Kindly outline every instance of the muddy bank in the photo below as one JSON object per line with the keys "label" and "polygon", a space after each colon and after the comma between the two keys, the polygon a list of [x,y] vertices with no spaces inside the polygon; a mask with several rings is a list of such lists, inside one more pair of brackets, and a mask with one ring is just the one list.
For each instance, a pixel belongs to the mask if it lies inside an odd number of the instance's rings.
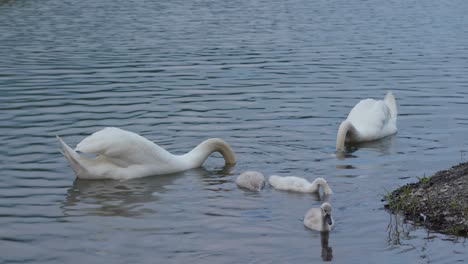
{"label": "muddy bank", "polygon": [[388,203],[385,207],[395,213],[403,213],[409,219],[419,223],[432,230],[443,233],[461,236],[467,236],[468,230],[468,162],[457,165],[447,170],[438,172],[432,176],[420,178],[417,183],[411,183],[397,189],[385,197]]}

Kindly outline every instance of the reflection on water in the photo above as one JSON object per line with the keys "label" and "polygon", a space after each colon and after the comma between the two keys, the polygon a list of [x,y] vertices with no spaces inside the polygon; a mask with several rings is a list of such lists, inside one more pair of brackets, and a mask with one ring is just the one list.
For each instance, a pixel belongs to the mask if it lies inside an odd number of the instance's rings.
{"label": "reflection on water", "polygon": [[332,261],[333,257],[333,252],[332,247],[329,246],[329,238],[330,232],[320,232],[321,244],[321,256],[323,261]]}
{"label": "reflection on water", "polygon": [[75,179],[72,186],[68,189],[66,198],[62,207],[64,214],[68,216],[85,215],[120,216],[131,217],[146,214],[157,213],[143,207],[144,204],[156,201],[159,193],[165,192],[165,186],[170,184],[182,175],[177,175],[169,175],[165,176],[144,178],[125,181],[103,180],[87,180]]}
{"label": "reflection on water", "polygon": [[410,226],[405,221],[404,217],[397,213],[398,214],[389,214],[389,222],[387,228],[388,235],[387,240],[389,244],[395,245],[399,245],[401,244],[401,240],[402,238],[407,239],[409,238],[410,230]]}
{"label": "reflection on water", "polygon": [[231,181],[229,177],[230,172],[235,165],[230,165],[218,170],[209,171],[203,168],[194,169],[187,172],[128,180],[124,181],[108,180],[91,180],[75,179],[72,186],[68,189],[66,198],[62,207],[65,216],[87,215],[116,216],[134,217],[146,214],[153,214],[157,212],[144,206],[146,204],[157,202],[159,196],[167,191],[167,186],[171,185],[174,181],[181,180],[189,174],[195,174],[207,188],[216,191],[222,190],[216,187]]}
{"label": "reflection on water", "polygon": [[365,151],[369,150],[379,154],[380,155],[390,155],[393,149],[394,139],[397,135],[393,135],[385,137],[379,140],[365,142],[361,142],[345,143],[345,151],[343,152],[340,151],[336,152],[336,157],[341,160],[348,158],[354,158],[358,157],[352,154],[358,150]]}
{"label": "reflection on water", "polygon": [[235,164],[227,164],[229,165],[225,165],[222,169],[214,170],[208,170],[204,168],[198,168],[191,170],[194,172],[198,175],[200,176],[200,180],[208,187],[205,188],[215,188],[223,185],[227,183],[231,183],[232,181],[231,177],[233,173],[231,172],[235,169]]}
{"label": "reflection on water", "polygon": [[369,150],[373,151],[382,155],[390,155],[394,144],[394,139],[397,135],[392,135],[381,139],[380,140],[365,142],[354,143],[354,144],[348,146],[349,148],[349,152],[352,153],[359,150]]}
{"label": "reflection on water", "polygon": [[[390,249],[400,249],[400,254],[409,251],[417,251],[421,259],[422,263],[430,263],[439,262],[433,256],[433,250],[444,250],[456,259],[459,257],[466,257],[466,250],[459,251],[455,249],[449,248],[444,249],[444,248],[437,247],[438,241],[442,236],[444,241],[452,241],[454,246],[459,245],[466,249],[466,239],[461,237],[449,236],[447,237],[440,234],[431,232],[430,230],[420,229],[418,231],[418,226],[405,220],[401,214],[395,214],[388,212],[389,218],[387,229],[388,234],[387,241]],[[419,232],[422,234],[419,234],[421,241],[418,245],[412,245],[410,242],[416,238],[415,233]],[[464,262],[460,259],[457,261],[449,261],[446,263]]]}

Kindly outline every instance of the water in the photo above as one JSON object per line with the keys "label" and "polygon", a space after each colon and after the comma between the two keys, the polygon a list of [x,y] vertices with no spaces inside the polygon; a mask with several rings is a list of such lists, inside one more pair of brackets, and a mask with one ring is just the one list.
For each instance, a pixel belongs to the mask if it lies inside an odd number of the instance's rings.
{"label": "water", "polygon": [[[394,217],[385,211],[381,199],[389,190],[467,160],[468,94],[467,1],[313,1],[297,0],[275,1],[120,1],[0,0],[0,165],[0,263],[47,263],[187,263],[315,263],[330,259],[337,263],[455,263],[467,260],[467,247],[464,239],[433,233]],[[77,180],[58,150],[57,134],[73,146],[86,136],[106,126],[115,126],[137,132],[175,153],[184,153],[208,137],[221,137],[232,145],[239,159],[236,167],[224,168],[220,154],[211,156],[202,168],[168,176],[153,177],[123,182]],[[337,159],[334,150],[337,127],[352,107],[363,97],[382,98],[388,89],[394,90],[399,107],[398,134],[382,141],[357,147],[343,159]],[[335,192],[331,199],[337,225],[328,238],[302,227],[302,218],[308,209],[321,203],[317,196],[276,191],[268,187],[259,193],[246,192],[235,187],[235,177],[244,170],[259,170],[265,174],[296,175],[312,180],[316,177],[325,177]]]}

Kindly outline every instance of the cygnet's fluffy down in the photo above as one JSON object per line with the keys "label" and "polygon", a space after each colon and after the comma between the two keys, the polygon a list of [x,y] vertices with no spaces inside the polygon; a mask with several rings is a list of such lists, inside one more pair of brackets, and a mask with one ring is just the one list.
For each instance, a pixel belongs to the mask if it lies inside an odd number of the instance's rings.
{"label": "cygnet's fluffy down", "polygon": [[304,218],[304,224],[307,228],[319,231],[330,231],[334,227],[335,223],[333,218],[331,214],[332,208],[328,202],[324,202],[320,208],[311,208],[306,214]]}
{"label": "cygnet's fluffy down", "polygon": [[275,175],[269,176],[269,181],[270,185],[276,189],[290,191],[301,192],[306,193],[319,192],[319,188],[322,187],[324,195],[329,195],[333,193],[331,189],[325,179],[321,178],[317,178],[311,183],[303,178],[292,176],[287,176],[283,177]]}
{"label": "cygnet's fluffy down", "polygon": [[237,177],[236,184],[240,187],[253,191],[258,191],[262,189],[264,187],[265,183],[265,178],[263,174],[259,172],[253,171],[247,171],[242,173]]}

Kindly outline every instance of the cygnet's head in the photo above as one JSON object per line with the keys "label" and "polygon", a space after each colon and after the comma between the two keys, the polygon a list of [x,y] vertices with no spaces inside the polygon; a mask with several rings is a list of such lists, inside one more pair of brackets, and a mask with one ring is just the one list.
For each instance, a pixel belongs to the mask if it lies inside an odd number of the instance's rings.
{"label": "cygnet's head", "polygon": [[324,219],[328,225],[332,225],[332,221],[331,214],[332,209],[331,205],[327,202],[326,202],[321,205],[322,212],[323,210]]}

